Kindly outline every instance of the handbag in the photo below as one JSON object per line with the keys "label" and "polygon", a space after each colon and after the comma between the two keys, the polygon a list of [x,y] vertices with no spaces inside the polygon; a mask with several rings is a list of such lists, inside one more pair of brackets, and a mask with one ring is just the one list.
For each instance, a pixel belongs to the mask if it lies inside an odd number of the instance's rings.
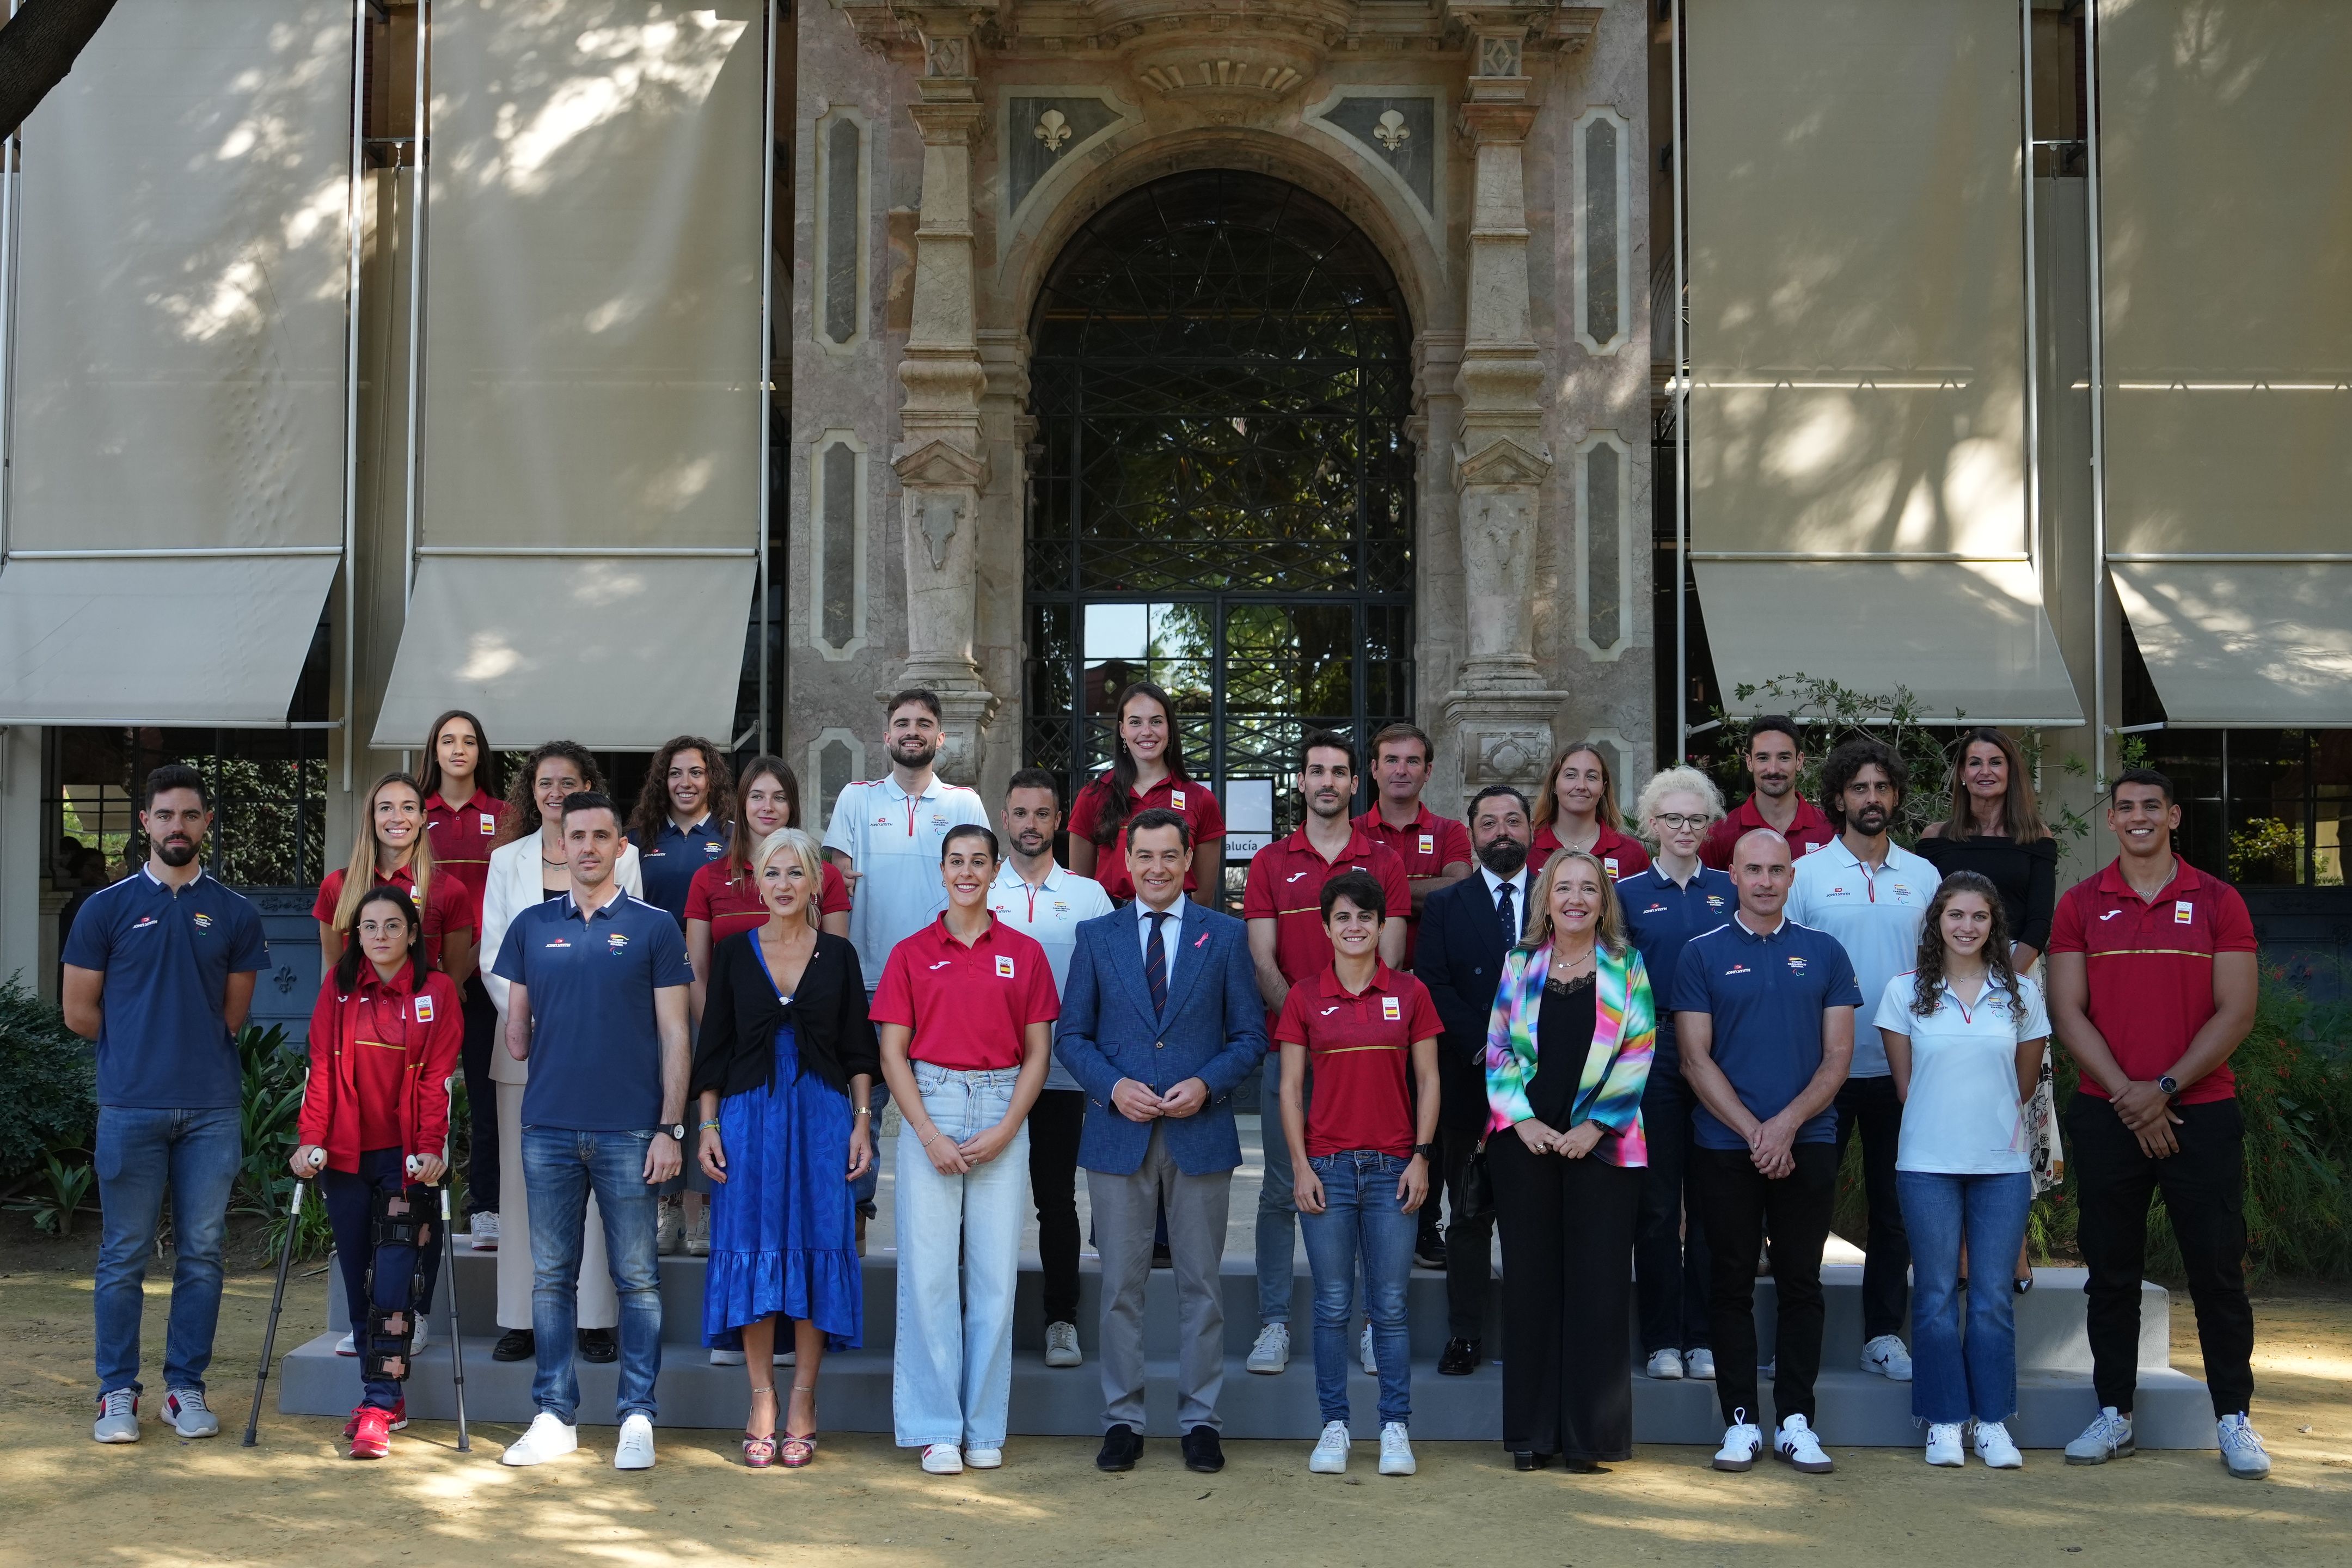
{"label": "handbag", "polygon": [[1462,1192],[1463,1217],[1476,1222],[1494,1218],[1495,1211],[1492,1181],[1484,1139],[1465,1163]]}

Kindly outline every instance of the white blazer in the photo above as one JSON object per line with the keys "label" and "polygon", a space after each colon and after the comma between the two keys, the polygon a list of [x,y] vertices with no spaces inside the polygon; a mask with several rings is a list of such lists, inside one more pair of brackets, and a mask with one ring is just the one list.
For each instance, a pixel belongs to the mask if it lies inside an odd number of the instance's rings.
{"label": "white blazer", "polygon": [[[543,900],[544,891],[540,874],[540,834],[536,831],[492,850],[484,892],[479,971],[486,988],[500,1016],[491,1052],[489,1075],[495,1082],[518,1083],[528,1082],[528,1064],[515,1059],[505,1048],[505,1021],[510,983],[491,972],[511,923],[522,910]],[[632,897],[643,898],[639,852],[634,844],[625,843],[615,871],[623,889]]]}

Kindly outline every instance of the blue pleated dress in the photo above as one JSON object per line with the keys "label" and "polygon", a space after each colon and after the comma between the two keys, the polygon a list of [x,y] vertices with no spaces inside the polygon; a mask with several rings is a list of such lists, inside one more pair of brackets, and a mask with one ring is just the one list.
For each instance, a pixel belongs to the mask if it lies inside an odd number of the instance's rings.
{"label": "blue pleated dress", "polygon": [[[855,1243],[855,1204],[846,1174],[853,1115],[848,1097],[813,1076],[803,1076],[793,1030],[787,1021],[775,1035],[775,1082],[722,1100],[719,1117],[729,1179],[713,1191],[703,1333],[706,1345],[740,1347],[738,1330],[772,1315],[814,1321],[825,1334],[829,1350],[856,1349],[863,1343],[863,1285]],[[767,965],[755,937],[751,951]]]}

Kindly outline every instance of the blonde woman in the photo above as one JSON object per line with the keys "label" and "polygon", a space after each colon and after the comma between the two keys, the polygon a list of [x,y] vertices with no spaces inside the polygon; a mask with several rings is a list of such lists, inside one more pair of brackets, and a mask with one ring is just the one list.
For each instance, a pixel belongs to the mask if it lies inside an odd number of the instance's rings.
{"label": "blonde woman", "polygon": [[362,824],[347,865],[326,874],[311,911],[320,927],[322,970],[333,968],[341,959],[360,902],[374,886],[392,886],[407,894],[422,922],[422,948],[428,965],[446,973],[461,991],[478,966],[477,920],[471,898],[456,876],[437,875],[427,832],[426,793],[408,773],[393,772],[377,780],[363,804]]}
{"label": "blonde woman", "polygon": [[1574,742],[1563,746],[1554,754],[1533,814],[1534,829],[1527,863],[1530,875],[1539,873],[1551,855],[1564,847],[1590,852],[1613,880],[1647,868],[1648,854],[1628,832],[1615,797],[1613,776],[1603,750],[1592,742]]}

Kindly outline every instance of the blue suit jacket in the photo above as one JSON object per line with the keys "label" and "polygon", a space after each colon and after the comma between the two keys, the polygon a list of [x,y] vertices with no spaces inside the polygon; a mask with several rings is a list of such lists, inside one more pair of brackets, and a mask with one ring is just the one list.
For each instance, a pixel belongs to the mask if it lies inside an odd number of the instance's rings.
{"label": "blue suit jacket", "polygon": [[1078,1157],[1081,1166],[1108,1174],[1131,1174],[1139,1168],[1155,1122],[1135,1122],[1111,1108],[1111,1091],[1121,1079],[1132,1079],[1161,1094],[1183,1079],[1198,1078],[1209,1088],[1209,1103],[1188,1118],[1162,1119],[1168,1149],[1181,1170],[1194,1176],[1234,1169],[1242,1161],[1231,1096],[1261,1066],[1266,1047],[1265,1016],[1243,922],[1186,899],[1181,905],[1181,923],[1165,1014],[1153,1012],[1143,963],[1139,918],[1131,906],[1079,924],[1064,990],[1055,1046],[1057,1058],[1078,1081],[1088,1100]]}
{"label": "blue suit jacket", "polygon": [[1447,1127],[1474,1137],[1484,1131],[1487,1116],[1484,1059],[1488,1023],[1508,946],[1484,877],[1474,870],[1471,877],[1435,890],[1426,899],[1416,937],[1414,973],[1429,991],[1444,1029],[1440,1043],[1442,1122]]}

